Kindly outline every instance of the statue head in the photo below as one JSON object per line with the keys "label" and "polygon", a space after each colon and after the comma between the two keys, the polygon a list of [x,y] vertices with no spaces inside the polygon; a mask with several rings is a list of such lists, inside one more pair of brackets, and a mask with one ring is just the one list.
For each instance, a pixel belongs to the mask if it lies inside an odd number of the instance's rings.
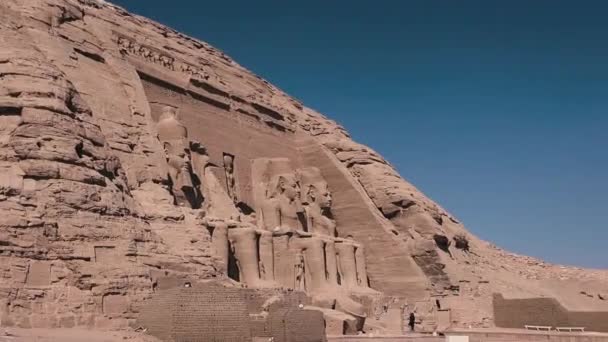
{"label": "statue head", "polygon": [[169,119],[173,119],[177,120],[177,108],[170,106],[164,106],[162,110],[161,114],[159,118],[159,121]]}
{"label": "statue head", "polygon": [[301,193],[299,183],[295,174],[280,174],[273,177],[269,185],[269,198],[275,198],[282,194],[291,201],[299,200]]}
{"label": "statue head", "polygon": [[328,184],[324,179],[319,169],[315,167],[307,167],[299,170],[300,177],[304,193],[304,202],[309,203],[316,203],[322,208],[330,208],[332,204],[332,196]]}
{"label": "statue head", "polygon": [[226,171],[231,172],[233,171],[234,164],[234,160],[233,156],[228,154],[224,154],[223,157],[223,161]]}
{"label": "statue head", "polygon": [[[163,107],[157,126],[158,139],[163,142],[171,141],[172,149],[189,149],[188,136],[188,131],[185,125],[178,121],[178,117],[177,108],[168,105]],[[178,143],[175,141],[181,141]]]}

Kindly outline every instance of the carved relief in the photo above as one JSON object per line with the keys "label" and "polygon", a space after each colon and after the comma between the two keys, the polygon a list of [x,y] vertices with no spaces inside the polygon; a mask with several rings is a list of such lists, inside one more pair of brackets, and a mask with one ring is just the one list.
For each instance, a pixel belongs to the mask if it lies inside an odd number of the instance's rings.
{"label": "carved relief", "polygon": [[224,169],[226,178],[226,187],[228,195],[233,201],[235,204],[238,203],[238,197],[236,193],[236,181],[234,171],[235,173],[234,167],[235,157],[230,154],[224,153],[223,158]]}
{"label": "carved relief", "polygon": [[[296,251],[296,255],[303,255],[304,265],[303,270],[305,282],[305,290],[309,292],[320,292],[325,289],[327,289],[327,284],[325,268],[324,247],[324,243],[320,238],[314,237],[294,237],[290,243],[290,247]],[[298,286],[297,281],[295,286]]]}
{"label": "carved relief", "polygon": [[139,58],[169,70],[181,72],[192,76],[196,78],[208,79],[209,77],[201,68],[189,63],[177,59],[153,47],[143,45],[129,38],[123,36],[117,35],[116,42],[121,53]]}

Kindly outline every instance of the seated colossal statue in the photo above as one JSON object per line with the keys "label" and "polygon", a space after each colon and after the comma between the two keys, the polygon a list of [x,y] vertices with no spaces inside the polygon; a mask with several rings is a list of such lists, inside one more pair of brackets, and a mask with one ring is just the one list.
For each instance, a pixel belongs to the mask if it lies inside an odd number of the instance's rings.
{"label": "seated colossal statue", "polygon": [[300,200],[300,188],[299,183],[295,174],[286,173],[273,176],[268,185],[267,197],[261,207],[264,220],[264,229],[277,233],[284,232],[294,232],[302,228],[300,219],[300,215],[303,211]]}
{"label": "seated colossal statue", "polygon": [[330,218],[332,201],[331,193],[328,185],[318,168],[314,167],[306,167],[298,170],[302,187],[302,201],[304,207],[308,232],[334,237],[336,236],[336,224],[334,220]]}
{"label": "seated colossal statue", "polygon": [[[285,287],[306,292],[311,297],[314,306],[328,310],[338,310],[347,313],[363,321],[366,315],[364,306],[351,298],[352,291],[361,287],[367,277],[362,246],[351,239],[337,238],[336,224],[331,215],[332,198],[328,184],[317,167],[306,167],[294,171],[288,159],[281,158],[269,159],[262,158],[254,160],[252,170],[253,195],[257,209],[261,211],[260,226],[263,232],[272,232],[267,240],[272,246],[276,282]],[[260,247],[263,242],[260,234]],[[357,252],[360,246],[362,251]]]}
{"label": "seated colossal statue", "polygon": [[178,205],[185,205],[188,201],[188,197],[187,193],[193,189],[191,160],[187,128],[177,119],[176,109],[169,106],[165,106],[157,124],[158,139],[162,143],[164,150],[168,168],[168,174],[172,192]]}

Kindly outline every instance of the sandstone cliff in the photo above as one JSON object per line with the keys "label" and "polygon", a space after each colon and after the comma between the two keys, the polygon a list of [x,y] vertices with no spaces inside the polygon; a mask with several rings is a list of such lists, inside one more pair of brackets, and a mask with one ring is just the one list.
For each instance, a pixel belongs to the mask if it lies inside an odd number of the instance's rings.
{"label": "sandstone cliff", "polygon": [[[570,310],[608,311],[608,272],[552,265],[527,257],[511,254],[473,236],[458,220],[401,177],[392,166],[375,151],[353,141],[341,126],[282,92],[208,44],[99,0],[5,0],[0,5],[0,251],[2,322],[24,327],[123,326],[137,318],[139,307],[155,289],[174,286],[181,279],[227,279],[212,250],[210,231],[202,226],[211,218],[233,219],[260,211],[255,202],[249,161],[263,157],[291,157],[294,164],[320,168],[334,196],[333,214],[338,231],[365,245],[370,286],[393,299],[393,307],[404,305],[418,310],[430,324],[436,323],[439,307],[450,310],[449,324],[460,326],[493,326],[492,293],[519,298],[554,297]],[[175,204],[155,126],[164,105],[178,107],[191,134],[209,150],[210,175],[220,180],[226,168],[222,160],[227,154],[243,162],[235,166],[235,189],[219,189],[220,182],[206,184],[206,192],[226,191],[230,197],[205,194],[206,203],[190,208]]]}

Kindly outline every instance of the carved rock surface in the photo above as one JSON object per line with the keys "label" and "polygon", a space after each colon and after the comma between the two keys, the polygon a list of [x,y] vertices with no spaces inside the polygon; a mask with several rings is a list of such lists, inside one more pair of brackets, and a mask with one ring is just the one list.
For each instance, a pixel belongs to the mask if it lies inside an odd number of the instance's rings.
{"label": "carved rock surface", "polygon": [[[317,167],[326,179],[333,198],[332,216],[339,236],[349,236],[364,246],[369,286],[389,298],[387,306],[396,308],[404,304],[432,324],[439,300],[443,309],[451,309],[451,323],[456,326],[491,326],[493,322],[492,295],[499,292],[507,298],[554,297],[570,310],[608,311],[608,272],[547,264],[534,258],[511,254],[470,234],[458,220],[401,177],[390,163],[370,148],[353,141],[343,127],[292,98],[209,45],[101,0],[3,0],[0,6],[0,296],[2,325],[24,328],[122,328],[135,321],[142,303],[158,290],[213,278],[228,279],[231,267],[212,247],[213,220],[256,226],[259,213],[251,170],[252,161],[259,158],[290,158],[295,168]],[[206,146],[206,153],[192,154],[192,173],[201,175],[200,205],[194,209],[175,203],[164,148],[157,136],[156,123],[165,107],[176,107],[192,138]],[[382,314],[367,316],[382,322]],[[599,295],[580,296],[581,290]]]}

